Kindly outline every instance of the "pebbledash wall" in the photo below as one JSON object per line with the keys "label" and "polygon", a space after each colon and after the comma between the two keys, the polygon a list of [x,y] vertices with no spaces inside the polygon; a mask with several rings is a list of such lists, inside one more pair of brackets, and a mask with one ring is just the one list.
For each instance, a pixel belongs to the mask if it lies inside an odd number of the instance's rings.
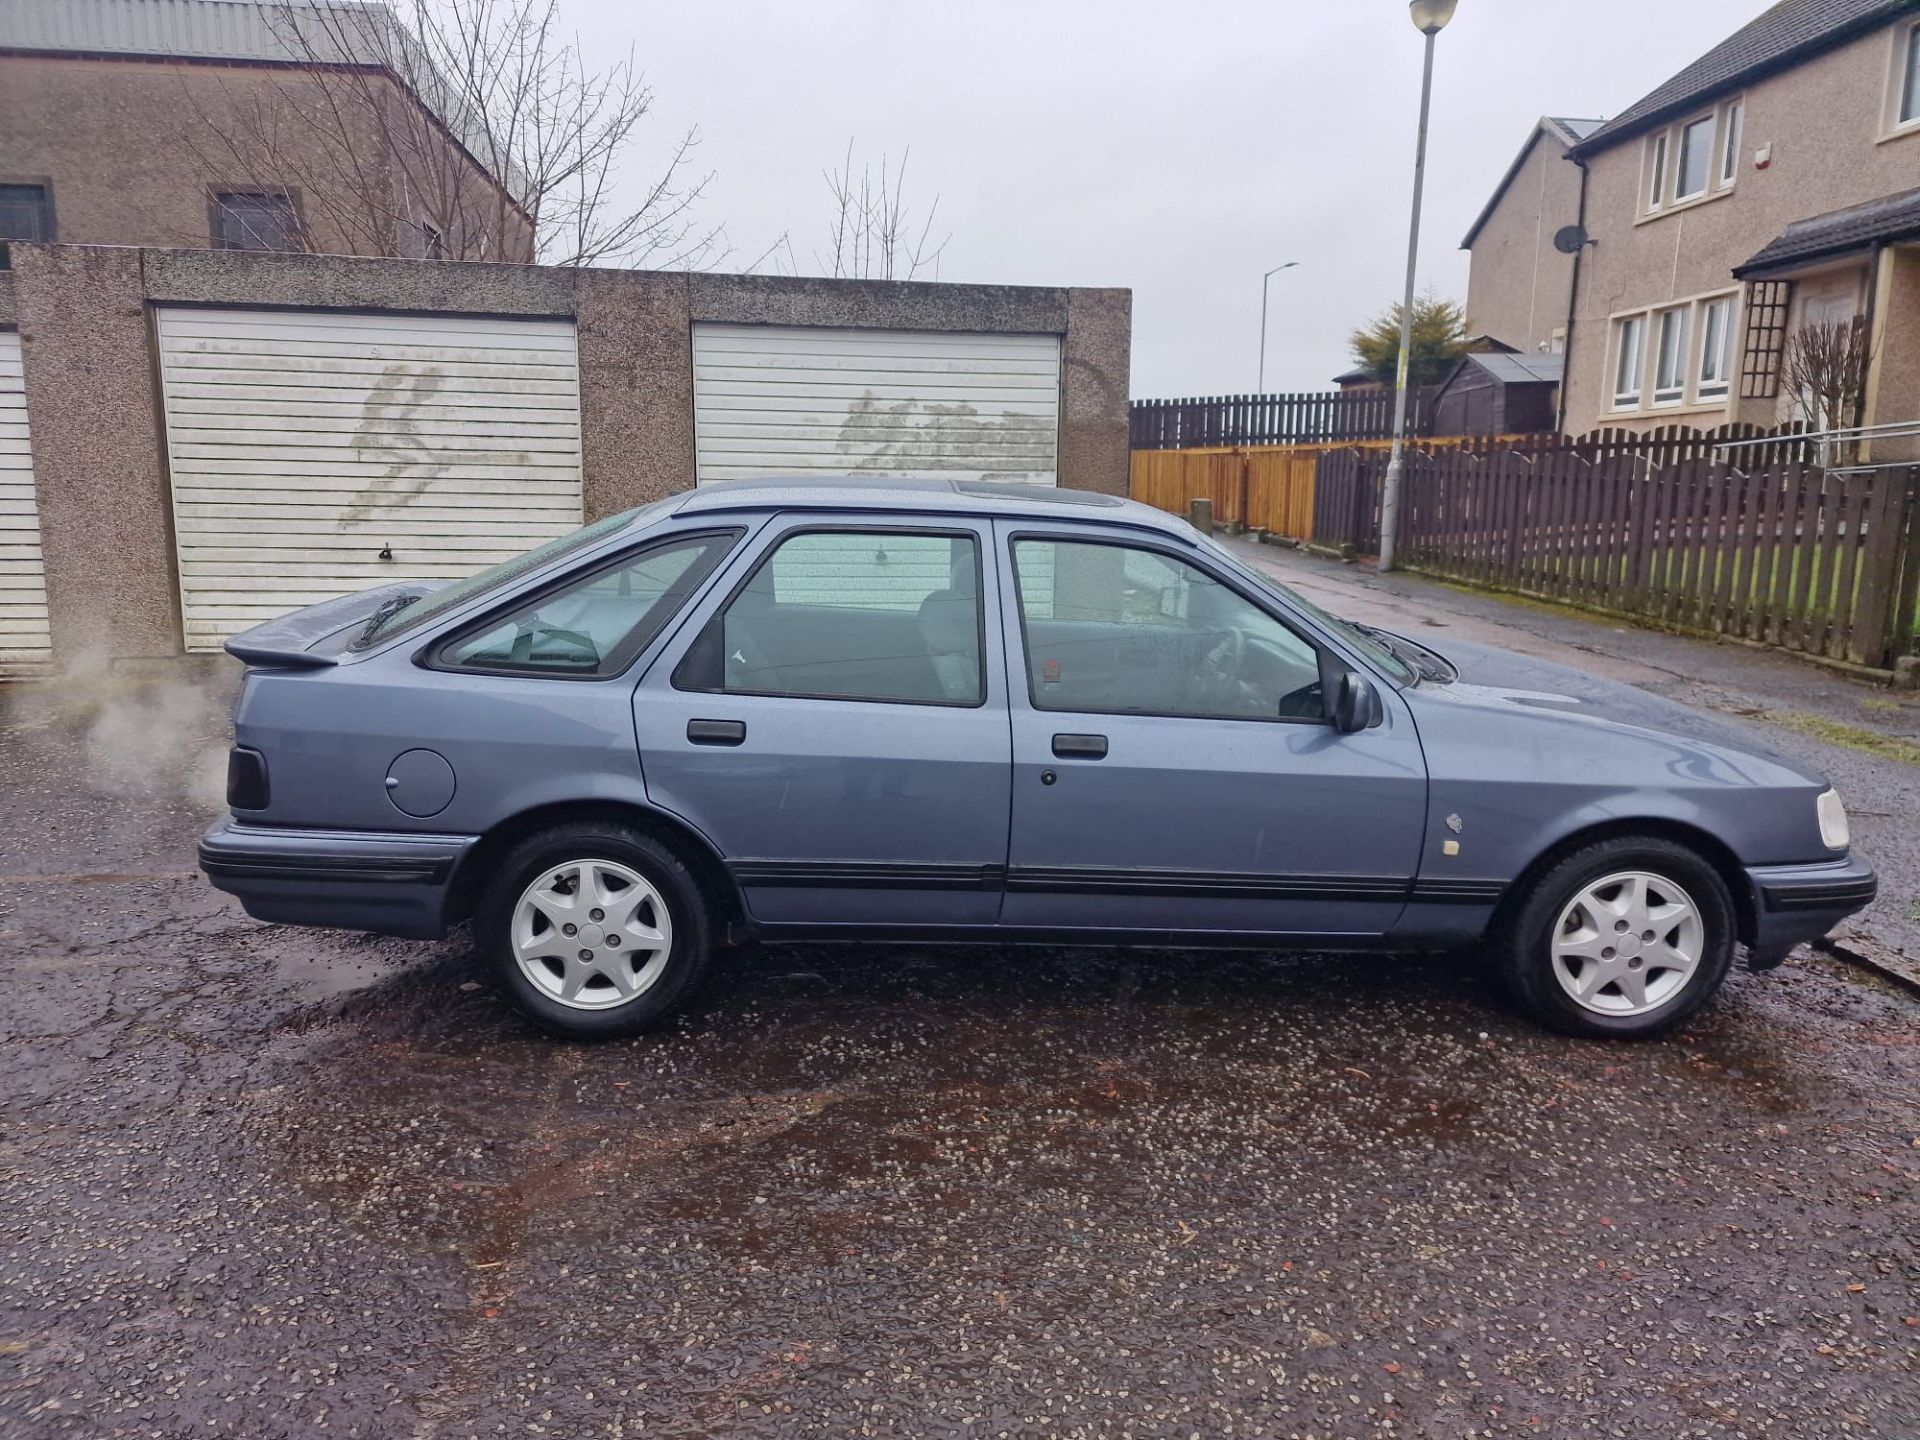
{"label": "pebbledash wall", "polygon": [[19,331],[53,665],[88,654],[123,660],[180,655],[185,648],[157,318],[199,306],[287,313],[416,316],[424,328],[445,317],[537,317],[572,322],[577,347],[580,506],[587,520],[689,488],[696,479],[694,336],[698,326],[735,325],[883,332],[882,343],[905,347],[973,336],[991,354],[993,337],[1056,337],[1058,384],[1052,463],[1061,486],[1122,494],[1127,490],[1130,291],[854,281],[85,246],[15,244],[10,275],[0,270],[0,331]]}

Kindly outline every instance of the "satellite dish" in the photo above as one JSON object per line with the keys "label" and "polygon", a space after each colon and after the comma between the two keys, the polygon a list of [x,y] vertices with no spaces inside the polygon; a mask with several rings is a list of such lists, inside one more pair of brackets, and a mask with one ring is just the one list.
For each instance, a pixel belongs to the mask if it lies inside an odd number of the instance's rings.
{"label": "satellite dish", "polygon": [[1553,238],[1553,246],[1561,253],[1571,255],[1575,254],[1586,245],[1594,243],[1582,226],[1575,224],[1563,227],[1557,231]]}

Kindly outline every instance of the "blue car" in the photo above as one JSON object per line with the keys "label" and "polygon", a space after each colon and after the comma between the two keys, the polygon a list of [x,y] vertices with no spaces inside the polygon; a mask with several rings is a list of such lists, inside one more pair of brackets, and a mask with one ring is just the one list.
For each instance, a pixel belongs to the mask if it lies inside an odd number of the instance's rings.
{"label": "blue car", "polygon": [[1329,616],[1174,517],[1105,495],[956,481],[779,481],[716,484],[605,519],[460,583],[395,586],[329,601],[245,632],[226,647],[248,667],[235,714],[227,815],[202,838],[201,868],[259,920],[433,938],[468,919],[498,987],[532,1021],[566,1037],[626,1036],[658,1023],[686,1001],[717,947],[739,941],[938,940],[1395,951],[1484,950],[1528,1013],[1569,1035],[1635,1037],[1666,1031],[1710,999],[1737,956],[1763,970],[1872,901],[1875,873],[1852,852],[1842,802],[1818,773],[1728,739],[1691,711],[1563,668],[1464,646],[1452,655]]}

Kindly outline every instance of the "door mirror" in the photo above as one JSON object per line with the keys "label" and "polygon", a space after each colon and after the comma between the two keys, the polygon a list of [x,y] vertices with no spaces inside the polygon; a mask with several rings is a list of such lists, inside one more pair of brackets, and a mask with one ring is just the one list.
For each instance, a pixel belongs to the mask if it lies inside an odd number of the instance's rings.
{"label": "door mirror", "polygon": [[1379,724],[1383,718],[1383,708],[1377,691],[1369,681],[1352,670],[1344,670],[1337,676],[1330,706],[1330,717],[1335,728],[1342,733],[1355,733]]}

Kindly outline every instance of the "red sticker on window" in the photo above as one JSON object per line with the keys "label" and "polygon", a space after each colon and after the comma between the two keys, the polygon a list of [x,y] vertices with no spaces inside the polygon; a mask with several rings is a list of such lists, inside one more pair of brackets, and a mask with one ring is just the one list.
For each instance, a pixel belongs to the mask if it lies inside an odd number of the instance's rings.
{"label": "red sticker on window", "polygon": [[1049,658],[1043,661],[1043,683],[1059,683],[1061,666],[1058,659]]}

